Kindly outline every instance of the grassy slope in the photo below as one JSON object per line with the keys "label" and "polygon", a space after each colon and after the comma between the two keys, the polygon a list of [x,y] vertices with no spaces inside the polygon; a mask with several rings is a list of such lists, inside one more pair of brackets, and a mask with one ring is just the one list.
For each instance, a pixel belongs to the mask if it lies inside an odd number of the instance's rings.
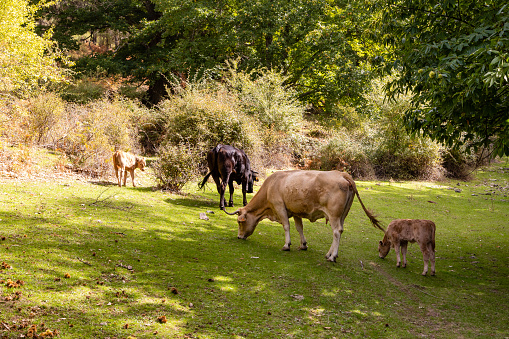
{"label": "grassy slope", "polygon": [[[37,334],[47,328],[59,331],[60,338],[170,338],[281,338],[385,337],[406,338],[418,336],[433,338],[509,336],[509,228],[509,198],[505,197],[509,170],[505,172],[480,172],[477,182],[421,183],[357,182],[364,204],[376,212],[386,224],[394,218],[428,218],[437,223],[437,277],[421,277],[422,259],[418,246],[409,245],[408,268],[397,270],[393,250],[384,261],[377,256],[377,244],[383,234],[371,226],[356,199],[346,221],[337,264],[326,262],[324,256],[332,241],[331,228],[322,221],[304,224],[309,251],[297,251],[298,235],[292,226],[293,251],[281,252],[285,237],[279,224],[263,221],[247,241],[236,240],[236,219],[218,211],[218,197],[210,183],[204,193],[191,184],[185,197],[143,188],[126,188],[82,182],[60,183],[3,181],[0,196],[0,251],[0,261],[13,266],[0,272],[0,337],[14,338],[27,333],[29,325],[37,324]],[[16,288],[4,286],[7,279],[24,281],[24,285]],[[209,220],[199,220],[199,213],[209,211]],[[497,191],[497,195],[482,195],[487,189]],[[167,323],[158,323],[159,316],[166,316]],[[450,190],[449,186],[462,189],[460,193]],[[239,193],[234,201],[242,202]],[[509,167],[507,162],[496,167]]]}

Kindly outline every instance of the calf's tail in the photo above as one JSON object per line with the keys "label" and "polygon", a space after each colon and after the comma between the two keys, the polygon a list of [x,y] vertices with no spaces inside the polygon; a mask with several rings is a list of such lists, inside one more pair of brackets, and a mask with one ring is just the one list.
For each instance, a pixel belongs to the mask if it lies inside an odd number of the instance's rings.
{"label": "calf's tail", "polygon": [[208,172],[210,173],[207,173],[202,182],[198,184],[199,189],[203,189],[204,185],[207,183],[208,179],[212,173],[213,172]]}
{"label": "calf's tail", "polygon": [[355,182],[353,180],[350,176],[344,178],[349,182],[361,205],[366,215],[367,215],[371,222],[373,226],[379,229],[385,233],[385,231],[380,222],[374,215],[374,214],[367,209],[363,203],[358,192],[356,188]]}

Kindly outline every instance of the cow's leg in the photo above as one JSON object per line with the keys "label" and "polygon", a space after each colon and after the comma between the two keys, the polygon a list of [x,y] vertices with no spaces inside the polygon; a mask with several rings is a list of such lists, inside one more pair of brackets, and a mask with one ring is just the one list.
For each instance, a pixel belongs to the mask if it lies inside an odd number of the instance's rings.
{"label": "cow's leg", "polygon": [[222,209],[224,210],[226,204],[225,195],[227,185],[228,185],[230,175],[229,173],[225,175],[223,175],[221,176],[222,184],[221,182],[220,189],[220,209]]}
{"label": "cow's leg", "polygon": [[122,182],[125,169],[124,167],[120,167],[119,174],[119,184],[120,188],[122,186]]}
{"label": "cow's leg", "polygon": [[246,185],[244,182],[242,186],[243,202],[243,206],[246,206],[247,204],[247,199],[246,195],[247,191]]}
{"label": "cow's leg", "polygon": [[136,187],[134,179],[134,169],[130,170],[130,173],[132,181],[133,187]]}
{"label": "cow's leg", "polygon": [[428,243],[428,250],[430,254],[430,260],[431,270],[430,274],[432,275],[435,275],[435,251],[433,247],[432,243]]}
{"label": "cow's leg", "polygon": [[127,176],[128,172],[126,168],[123,172],[123,186],[127,186],[126,185]]}
{"label": "cow's leg", "polygon": [[304,235],[303,231],[303,227],[302,218],[295,216],[294,215],[295,226],[297,230],[300,235],[300,245],[299,250],[307,250],[307,242]]}
{"label": "cow's leg", "polygon": [[[116,165],[115,168],[115,172],[117,180],[118,186],[121,187],[121,177],[119,178],[119,169]],[[120,175],[121,176],[121,173]]]}
{"label": "cow's leg", "polygon": [[284,251],[290,251],[291,242],[290,233],[290,223],[288,218],[287,216],[284,218],[282,218],[282,221],[285,234],[285,244],[282,249]]}
{"label": "cow's leg", "polygon": [[[332,215],[328,212],[326,216],[330,221],[333,234],[333,241],[329,250],[326,255],[326,259],[330,261],[335,262],[338,255],[340,239],[342,234],[345,220],[348,214],[354,199],[354,194],[353,190],[349,190],[347,194],[345,204],[342,211],[338,211],[338,214]],[[332,211],[337,210],[338,206],[335,205],[335,201],[332,199],[327,207],[327,211]]]}
{"label": "cow's leg", "polygon": [[218,192],[220,195],[220,201],[219,205],[220,209],[224,209],[224,203],[222,200],[223,195],[221,194],[221,190],[222,186],[219,178],[217,175],[213,174],[212,176],[215,183],[216,183],[216,187]]}
{"label": "cow's leg", "polygon": [[399,241],[396,241],[395,245],[394,243],[394,248],[396,253],[397,261],[397,267],[400,267],[401,263],[400,252],[400,245]]}
{"label": "cow's leg", "polygon": [[406,255],[407,251],[407,247],[408,243],[407,241],[402,241],[401,244],[401,251],[403,259],[403,263],[402,267],[405,268],[407,264]]}
{"label": "cow's leg", "polygon": [[284,251],[289,251],[290,249],[291,244],[290,231],[290,223],[288,215],[286,208],[282,202],[278,204],[274,204],[274,209],[277,215],[277,219],[281,222],[285,233],[285,244],[282,249]]}
{"label": "cow's leg", "polygon": [[[431,251],[430,245],[432,244],[421,244],[420,246],[423,256],[424,268],[422,274],[422,275],[426,275],[428,271],[428,267],[431,257]],[[433,270],[434,272],[434,268],[433,266]]]}
{"label": "cow's leg", "polygon": [[333,233],[333,241],[329,250],[327,254],[326,253],[326,258],[328,261],[335,262],[338,255],[339,246],[340,240],[343,230],[343,222],[339,219],[335,218],[331,218],[330,220],[331,226]]}
{"label": "cow's leg", "polygon": [[233,202],[234,186],[233,181],[229,182],[228,184],[230,196],[228,205],[229,207],[233,207],[234,206]]}

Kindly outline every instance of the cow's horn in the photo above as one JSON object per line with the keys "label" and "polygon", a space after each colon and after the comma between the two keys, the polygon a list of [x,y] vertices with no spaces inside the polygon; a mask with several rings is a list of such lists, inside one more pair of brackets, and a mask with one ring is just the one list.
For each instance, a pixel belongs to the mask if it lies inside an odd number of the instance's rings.
{"label": "cow's horn", "polygon": [[240,214],[240,210],[239,209],[232,213],[227,212],[224,208],[223,210],[224,212],[229,215],[238,215]]}

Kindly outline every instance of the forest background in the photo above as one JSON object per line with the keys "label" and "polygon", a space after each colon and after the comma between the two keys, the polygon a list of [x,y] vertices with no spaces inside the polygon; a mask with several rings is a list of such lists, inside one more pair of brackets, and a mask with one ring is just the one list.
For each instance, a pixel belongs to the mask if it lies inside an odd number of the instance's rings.
{"label": "forest background", "polygon": [[346,2],[329,0],[275,1],[232,1],[112,0],[28,1],[0,0],[0,97],[3,171],[11,174],[28,162],[33,147],[47,147],[61,154],[56,166],[101,176],[111,172],[111,152],[117,148],[157,157],[152,164],[160,186],[177,190],[205,169],[204,153],[219,142],[246,149],[256,169],[297,167],[346,170],[357,178],[438,179],[448,176],[465,179],[476,165],[495,157],[509,154],[508,60],[509,26],[506,4],[502,1],[483,2],[375,1]]}

